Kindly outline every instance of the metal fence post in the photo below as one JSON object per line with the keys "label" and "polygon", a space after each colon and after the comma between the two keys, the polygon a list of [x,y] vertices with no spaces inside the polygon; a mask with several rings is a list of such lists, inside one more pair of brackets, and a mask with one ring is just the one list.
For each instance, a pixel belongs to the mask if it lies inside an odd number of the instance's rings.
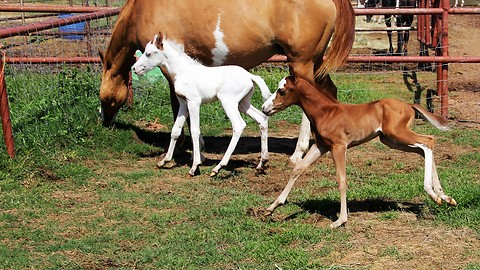
{"label": "metal fence post", "polygon": [[2,57],[0,63],[0,116],[2,120],[2,128],[7,152],[13,159],[15,156],[15,149],[12,129],[9,106],[8,102],[8,98],[4,73],[5,54],[2,50],[1,55]]}

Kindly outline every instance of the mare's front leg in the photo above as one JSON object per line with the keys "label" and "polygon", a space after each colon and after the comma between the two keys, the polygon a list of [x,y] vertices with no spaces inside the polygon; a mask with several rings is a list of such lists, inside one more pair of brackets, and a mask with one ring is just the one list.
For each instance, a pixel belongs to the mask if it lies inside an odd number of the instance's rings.
{"label": "mare's front leg", "polygon": [[188,107],[190,118],[190,132],[192,140],[193,150],[193,157],[192,166],[189,172],[189,176],[193,176],[197,173],[198,167],[202,162],[201,152],[200,145],[200,109],[201,101],[192,99],[188,100]]}
{"label": "mare's front leg", "polygon": [[333,160],[335,165],[337,182],[338,187],[340,194],[340,214],[338,219],[329,226],[332,228],[336,228],[342,225],[347,222],[348,217],[347,211],[346,192],[347,188],[346,171],[346,146],[337,144],[332,147],[331,151]]}
{"label": "mare's front leg", "polygon": [[284,204],[292,188],[296,181],[303,173],[306,169],[328,151],[323,148],[319,149],[315,143],[309,150],[303,159],[298,163],[297,163],[290,176],[290,178],[286,186],[280,195],[276,199],[265,211],[265,215],[271,215],[277,207]]}
{"label": "mare's front leg", "polygon": [[165,167],[166,163],[172,160],[173,155],[177,140],[181,136],[184,124],[185,124],[186,119],[188,116],[188,110],[185,101],[179,99],[179,110],[174,124],[172,128],[171,135],[170,143],[166,154],[163,159],[158,162],[157,165],[160,168]]}

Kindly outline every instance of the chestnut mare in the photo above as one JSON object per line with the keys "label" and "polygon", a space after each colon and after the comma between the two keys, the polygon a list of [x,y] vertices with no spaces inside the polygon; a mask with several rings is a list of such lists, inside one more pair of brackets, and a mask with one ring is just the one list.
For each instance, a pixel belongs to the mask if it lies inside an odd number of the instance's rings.
{"label": "chestnut mare", "polygon": [[437,204],[441,204],[442,200],[452,205],[456,205],[456,200],[444,194],[440,183],[433,158],[434,137],[415,133],[410,128],[414,121],[416,111],[422,115],[436,127],[442,130],[447,130],[446,120],[431,113],[419,105],[411,105],[395,99],[385,99],[363,104],[342,104],[314,88],[310,83],[300,77],[289,76],[280,82],[278,90],[264,103],[263,110],[265,114],[272,115],[284,109],[293,104],[299,105],[311,121],[315,139],[315,143],[310,149],[302,161],[296,165],[285,188],[279,196],[266,210],[266,214],[270,215],[280,205],[284,204],[289,193],[295,182],[307,168],[325,153],[330,152],[335,165],[337,182],[340,193],[340,214],[338,220],[331,224],[332,228],[338,227],[347,222],[346,188],[346,152],[347,148],[362,144],[379,136],[382,143],[392,148],[408,152],[413,152],[424,156],[425,162],[424,188],[427,193]]}
{"label": "chestnut mare", "polygon": [[[336,87],[331,80],[328,73],[344,64],[354,41],[355,15],[349,0],[295,0],[287,1],[265,0],[260,1],[254,0],[229,1],[217,0],[175,0],[128,0],[119,15],[105,54],[100,53],[103,65],[102,81],[100,88],[100,96],[103,122],[106,126],[112,123],[118,111],[127,99],[130,67],[134,64],[134,52],[138,49],[143,51],[145,44],[159,31],[166,33],[170,39],[184,46],[187,54],[208,66],[229,65],[238,65],[248,69],[263,63],[275,54],[285,54],[298,73],[309,80],[312,84],[336,97]],[[174,93],[173,79],[166,70],[162,70],[170,85],[170,95],[175,118],[179,105]],[[309,132],[304,132],[306,139],[298,138],[302,146],[297,145],[297,151],[308,151]],[[298,161],[304,153],[297,154],[293,161]],[[309,128],[308,122],[302,121],[304,127]]]}
{"label": "chestnut mare", "polygon": [[183,47],[164,37],[162,33],[158,33],[146,46],[144,54],[139,58],[133,66],[134,72],[138,75],[143,75],[158,66],[166,69],[175,79],[175,93],[180,105],[179,112],[171,132],[171,140],[166,156],[157,164],[160,169],[172,160],[174,149],[187,117],[190,117],[190,130],[193,147],[193,162],[189,173],[192,177],[197,173],[198,167],[202,162],[200,151],[200,105],[216,101],[220,102],[232,124],[233,136],[221,161],[212,171],[210,175],[215,177],[222,167],[226,166],[235,148],[246,125],[241,116],[240,111],[248,115],[259,124],[261,135],[261,159],[256,171],[263,171],[264,164],[268,161],[268,117],[250,103],[255,88],[254,82],[260,89],[265,102],[271,95],[267,85],[261,77],[252,74],[240,67],[231,65],[214,67],[206,67],[186,54]]}

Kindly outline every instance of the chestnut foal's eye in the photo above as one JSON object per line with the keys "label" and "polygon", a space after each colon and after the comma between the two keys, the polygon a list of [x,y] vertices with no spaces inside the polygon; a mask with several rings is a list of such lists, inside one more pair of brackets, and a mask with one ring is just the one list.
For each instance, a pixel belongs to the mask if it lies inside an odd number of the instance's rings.
{"label": "chestnut foal's eye", "polygon": [[284,88],[281,88],[277,90],[277,92],[280,96],[284,96],[286,92]]}

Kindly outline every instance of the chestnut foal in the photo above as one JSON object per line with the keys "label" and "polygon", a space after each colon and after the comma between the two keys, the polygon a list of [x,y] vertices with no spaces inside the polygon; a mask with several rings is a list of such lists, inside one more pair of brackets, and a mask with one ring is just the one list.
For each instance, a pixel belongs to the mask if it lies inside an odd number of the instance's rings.
{"label": "chestnut foal", "polygon": [[434,137],[415,133],[410,128],[415,118],[415,110],[436,127],[442,130],[447,130],[446,120],[435,115],[418,105],[411,105],[395,99],[385,99],[363,104],[342,104],[319,91],[309,83],[301,77],[290,76],[283,79],[279,84],[278,89],[263,105],[262,110],[269,116],[283,110],[293,104],[299,105],[307,116],[311,123],[311,128],[315,138],[315,143],[310,149],[302,161],[296,165],[285,188],[279,196],[266,210],[266,215],[271,215],[278,206],[284,204],[289,193],[295,182],[304,171],[321,156],[330,151],[335,165],[337,182],[340,193],[340,214],[338,220],[330,224],[333,229],[347,222],[346,187],[346,152],[347,148],[362,144],[379,136],[382,143],[392,148],[420,154],[425,157],[425,165],[424,188],[427,193],[437,204],[441,204],[442,200],[451,205],[456,205],[456,201],[451,197],[444,194],[437,174],[433,157]]}

